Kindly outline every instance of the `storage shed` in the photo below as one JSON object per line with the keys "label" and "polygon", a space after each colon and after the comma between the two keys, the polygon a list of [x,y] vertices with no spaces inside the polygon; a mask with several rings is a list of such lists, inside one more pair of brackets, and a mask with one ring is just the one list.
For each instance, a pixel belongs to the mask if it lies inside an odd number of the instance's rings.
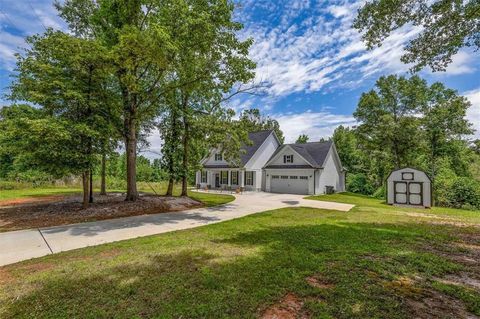
{"label": "storage shed", "polygon": [[407,167],[407,168],[398,169],[391,172],[387,179],[387,203],[393,205],[402,205],[426,207],[432,207],[432,187],[431,180],[425,172],[417,169]]}

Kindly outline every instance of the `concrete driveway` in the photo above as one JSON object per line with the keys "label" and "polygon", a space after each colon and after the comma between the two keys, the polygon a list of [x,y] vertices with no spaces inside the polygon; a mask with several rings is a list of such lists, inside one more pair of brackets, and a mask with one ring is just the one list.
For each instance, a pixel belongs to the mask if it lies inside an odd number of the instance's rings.
{"label": "concrete driveway", "polygon": [[112,242],[201,226],[233,219],[256,213],[279,208],[290,207],[307,207],[345,211],[350,210],[354,205],[303,199],[303,195],[278,194],[259,192],[251,192],[239,195],[235,195],[236,199],[230,203],[214,207],[194,209],[185,211],[128,217],[108,220],[36,229],[0,233],[0,266],[54,253]]}

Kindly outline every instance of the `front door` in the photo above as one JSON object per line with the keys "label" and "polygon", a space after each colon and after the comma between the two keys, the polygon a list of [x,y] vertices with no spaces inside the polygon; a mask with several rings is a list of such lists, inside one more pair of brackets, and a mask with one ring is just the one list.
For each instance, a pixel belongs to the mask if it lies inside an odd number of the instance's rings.
{"label": "front door", "polygon": [[220,188],[220,173],[216,173],[215,176],[215,186],[216,188]]}

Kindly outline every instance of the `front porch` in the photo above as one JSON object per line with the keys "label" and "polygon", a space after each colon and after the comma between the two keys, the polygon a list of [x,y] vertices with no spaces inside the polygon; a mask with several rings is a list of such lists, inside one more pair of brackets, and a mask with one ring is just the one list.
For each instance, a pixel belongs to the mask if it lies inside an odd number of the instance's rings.
{"label": "front porch", "polygon": [[261,172],[251,171],[238,168],[218,168],[214,169],[206,168],[201,171],[197,171],[196,176],[196,184],[197,188],[224,191],[236,192],[251,191],[261,191]]}

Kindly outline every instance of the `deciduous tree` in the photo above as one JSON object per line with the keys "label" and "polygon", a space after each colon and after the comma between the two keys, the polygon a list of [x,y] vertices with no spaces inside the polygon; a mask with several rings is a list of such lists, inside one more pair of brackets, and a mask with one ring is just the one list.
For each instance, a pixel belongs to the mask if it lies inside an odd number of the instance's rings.
{"label": "deciduous tree", "polygon": [[370,0],[359,11],[353,26],[364,33],[363,38],[369,48],[382,45],[383,41],[394,31],[406,25],[412,25],[420,29],[419,34],[406,45],[406,52],[401,59],[404,63],[414,63],[413,70],[418,71],[427,65],[434,71],[444,71],[448,64],[452,62],[452,56],[464,47],[471,47],[475,50],[480,49],[480,1],[452,1],[436,0],[432,1],[418,0],[404,0],[400,1],[382,0]]}

